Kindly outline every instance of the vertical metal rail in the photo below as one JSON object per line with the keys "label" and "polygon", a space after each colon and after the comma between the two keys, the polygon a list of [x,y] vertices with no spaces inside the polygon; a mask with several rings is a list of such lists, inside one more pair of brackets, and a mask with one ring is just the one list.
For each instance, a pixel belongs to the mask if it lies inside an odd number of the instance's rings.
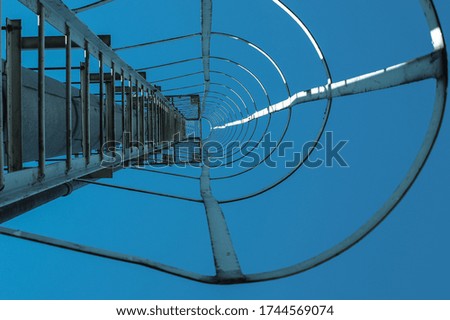
{"label": "vertical metal rail", "polygon": [[161,114],[159,98],[157,96],[156,101],[156,144],[159,145],[161,140]]}
{"label": "vertical metal rail", "polygon": [[38,74],[38,137],[39,159],[39,171],[38,175],[40,180],[44,179],[45,175],[46,148],[45,141],[45,7],[40,3],[38,3]]}
{"label": "vertical metal rail", "polygon": [[165,120],[164,124],[165,130],[165,141],[169,141],[170,122],[169,119],[169,113],[166,107],[165,110]]}
{"label": "vertical metal rail", "polygon": [[177,150],[177,146],[179,141],[179,137],[178,137],[176,132],[177,120],[177,115],[174,111],[172,121],[172,132],[171,134],[173,138],[173,148],[174,160],[176,164],[177,162],[177,155],[178,157]]}
{"label": "vertical metal rail", "polygon": [[172,129],[171,124],[172,121],[171,116],[172,115],[170,109],[167,109],[166,116],[167,121],[166,126],[167,124],[167,140],[170,141],[171,141],[171,133]]}
{"label": "vertical metal rail", "polygon": [[164,133],[165,126],[164,128],[165,116],[164,108],[160,103],[160,143],[162,144],[164,142],[165,138],[165,131]]}
{"label": "vertical metal rail", "polygon": [[164,109],[165,111],[164,115],[165,115],[164,127],[165,135],[165,141],[169,141],[170,122],[169,119],[169,112],[168,108],[165,107]]}
{"label": "vertical metal rail", "polygon": [[151,141],[152,145],[151,146],[153,150],[153,161],[157,162],[156,161],[156,155],[155,148],[157,144],[156,141],[156,97],[153,90],[151,90]]}
{"label": "vertical metal rail", "polygon": [[158,100],[159,114],[158,119],[159,117],[159,125],[158,123],[159,129],[159,144],[162,144],[163,140],[164,140],[163,135],[163,107],[159,98]]}
{"label": "vertical metal rail", "polygon": [[121,73],[121,103],[122,111],[121,115],[122,129],[122,159],[125,159],[126,155],[127,146],[128,146],[126,138],[127,134],[126,133],[127,130],[126,125],[126,114],[125,93],[125,81],[124,72],[122,68]]}
{"label": "vertical metal rail", "polygon": [[150,98],[150,141],[152,149],[154,148],[155,144],[155,99],[153,90],[149,90]]}
{"label": "vertical metal rail", "polygon": [[142,118],[141,120],[143,129],[141,134],[141,138],[143,146],[144,147],[146,146],[148,141],[147,138],[148,129],[147,128],[147,119],[146,115],[147,105],[147,98],[146,91],[142,86],[141,90],[142,94],[142,99],[141,97],[142,103]]}
{"label": "vertical metal rail", "polygon": [[151,144],[151,94],[149,90],[146,90],[146,99],[147,111],[146,115],[147,131],[146,130],[147,136],[146,134],[147,144],[146,144],[150,149],[152,145]]}
{"label": "vertical metal rail", "polygon": [[72,47],[72,40],[71,31],[70,27],[66,23],[65,54],[66,52],[66,93],[65,91],[66,97],[66,172],[70,171],[72,167],[72,152],[73,148],[72,143],[73,138],[72,125],[72,80],[71,73],[72,53],[71,55]]}
{"label": "vertical metal rail", "polygon": [[141,148],[142,139],[141,141],[142,129],[143,131],[141,117],[143,107],[142,102],[142,95],[141,97],[142,91],[137,81],[136,83],[136,97],[137,109],[136,120],[138,131],[137,129],[137,134],[138,148],[141,149]]}
{"label": "vertical metal rail", "polygon": [[144,118],[145,112],[145,104],[146,106],[145,99],[145,94],[144,90],[141,85],[140,90],[140,115],[139,117],[140,121],[140,126],[141,130],[140,131],[140,135],[139,139],[141,144],[141,148],[143,148],[145,144],[145,122]]}
{"label": "vertical metal rail", "polygon": [[129,135],[128,144],[127,148],[128,148],[132,147],[133,139],[133,99],[132,92],[133,84],[132,86],[133,80],[131,77],[129,79],[127,96],[128,116],[128,131]]}
{"label": "vertical metal rail", "polygon": [[167,128],[166,123],[166,111],[164,107],[162,107],[162,122],[161,126],[162,134],[162,140],[163,142],[167,141],[166,136],[166,132]]}
{"label": "vertical metal rail", "polygon": [[109,84],[108,83],[107,98],[107,140],[108,152],[110,148],[115,148],[115,130],[116,132],[115,123],[115,78],[116,80],[115,66],[116,65],[112,64],[111,69],[111,80]]}
{"label": "vertical metal rail", "polygon": [[[130,77],[131,78],[127,79],[128,82],[125,88],[126,100],[126,107],[127,105],[126,114],[126,140],[127,142],[125,147],[127,151],[127,155],[129,153],[132,147],[133,135],[133,128],[132,119],[133,113],[132,104],[133,106],[131,93],[132,91],[132,78]],[[130,162],[127,161],[124,165],[128,166]]]}
{"label": "vertical metal rail", "polygon": [[164,130],[164,115],[165,115],[164,111],[164,107],[160,100],[160,130],[160,144],[164,144],[163,143],[165,139]]}
{"label": "vertical metal rail", "polygon": [[160,138],[159,129],[160,131],[159,120],[160,116],[159,109],[159,100],[157,96],[155,98],[155,106],[154,104],[155,110],[155,122],[154,120],[155,126],[155,145],[158,145],[159,143],[159,136]]}
{"label": "vertical metal rail", "polygon": [[154,105],[155,111],[154,109],[155,119],[154,121],[155,127],[154,129],[155,135],[154,141],[156,147],[159,143],[158,144],[159,138],[159,131],[158,133],[159,127],[159,119],[158,114],[159,116],[158,109],[158,98],[156,97],[155,96]]}
{"label": "vertical metal rail", "polygon": [[173,138],[174,127],[173,125],[174,123],[174,114],[171,109],[170,111],[169,109],[168,114],[169,130],[169,134],[168,136],[170,140],[171,142]]}
{"label": "vertical metal rail", "polygon": [[172,113],[171,110],[168,110],[167,113],[167,135],[168,141],[173,141],[171,140],[172,134],[172,129],[173,131],[172,125],[173,121],[172,117]]}
{"label": "vertical metal rail", "polygon": [[142,131],[141,132],[141,138],[140,138],[142,145],[142,149],[145,145],[146,137],[146,123],[145,119],[146,101],[146,94],[144,89],[141,85],[141,116],[140,118]]}
{"label": "vertical metal rail", "polygon": [[169,130],[170,130],[168,118],[168,111],[165,107],[164,110],[164,140],[167,141],[168,141]]}
{"label": "vertical metal rail", "polygon": [[149,90],[148,95],[148,137],[149,147],[152,148],[153,148],[154,145],[153,140],[153,94],[152,90]]}
{"label": "vertical metal rail", "polygon": [[83,138],[82,136],[83,144],[83,153],[85,160],[87,166],[90,162],[91,148],[90,133],[90,81],[89,77],[90,63],[90,52],[89,45],[88,41],[85,41],[85,61],[82,68],[82,88],[81,92],[82,96],[82,112],[83,118],[82,116]]}
{"label": "vertical metal rail", "polygon": [[175,112],[173,112],[172,110],[170,111],[171,115],[170,119],[171,125],[171,131],[170,135],[176,144],[175,137],[175,133],[176,129],[175,131],[176,120],[176,116]]}
{"label": "vertical metal rail", "polygon": [[160,120],[161,122],[159,130],[160,131],[160,135],[159,139],[161,144],[163,144],[165,139],[164,130],[164,118],[165,114],[164,109],[164,105],[163,105],[160,100],[159,104]]}
{"label": "vertical metal rail", "polygon": [[139,93],[140,93],[138,80],[136,79],[134,86],[135,98],[133,99],[135,112],[136,115],[134,119],[135,121],[136,133],[135,140],[136,148],[137,146],[140,150],[140,129],[141,131],[140,124],[140,108],[141,110],[140,102],[140,98]]}
{"label": "vertical metal rail", "polygon": [[204,77],[204,93],[202,103],[202,112],[205,108],[206,100],[207,96],[210,89],[210,43],[211,39],[212,19],[212,0],[202,0],[202,15],[201,20],[202,32],[201,36],[202,44],[202,57]]}
{"label": "vertical metal rail", "polygon": [[22,27],[21,20],[11,20],[7,19],[6,27],[7,33],[7,58],[6,63],[7,85],[7,106],[6,119],[7,128],[8,172],[20,171],[23,167],[22,155],[23,151],[22,130],[22,63],[21,42],[22,38],[21,31]]}
{"label": "vertical metal rail", "polygon": [[[99,153],[101,160],[103,157],[103,151],[105,136],[104,132],[105,118],[105,102],[104,89],[105,79],[104,70],[103,55],[100,51],[99,56],[99,112]],[[112,75],[111,78],[112,87],[114,87],[114,75]],[[114,95],[111,103],[114,105]],[[107,100],[110,100],[109,96]]]}

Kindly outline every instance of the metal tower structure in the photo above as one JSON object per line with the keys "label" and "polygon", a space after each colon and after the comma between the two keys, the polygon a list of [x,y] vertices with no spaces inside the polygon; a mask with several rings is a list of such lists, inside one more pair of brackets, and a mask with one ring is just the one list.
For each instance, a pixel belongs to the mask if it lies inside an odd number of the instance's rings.
{"label": "metal tower structure", "polygon": [[[7,19],[2,37],[6,33],[6,60],[1,64],[0,117],[0,197],[0,223],[6,222],[30,210],[91,184],[203,204],[205,209],[216,272],[212,275],[202,275],[149,260],[0,226],[0,234],[66,249],[143,266],[203,283],[228,284],[262,281],[285,277],[309,270],[339,255],[364,238],[390,214],[412,186],[424,166],[437,138],[444,114],[448,85],[447,54],[442,29],[432,0],[419,0],[426,18],[434,50],[427,55],[379,70],[340,81],[334,81],[324,53],[312,33],[299,17],[282,1],[274,0],[275,4],[286,13],[286,18],[292,19],[309,40],[323,66],[328,81],[322,85],[293,93],[281,68],[264,48],[238,35],[213,31],[213,0],[201,0],[201,32],[112,49],[110,35],[96,35],[77,17],[77,13],[108,4],[113,0],[98,1],[79,8],[70,9],[60,0],[17,0],[38,17],[38,37],[22,36],[22,21]],[[309,160],[326,130],[333,99],[390,88],[433,78],[436,83],[435,103],[431,120],[420,150],[405,177],[393,193],[369,220],[346,238],[322,253],[288,267],[262,273],[246,274],[242,271],[221,206],[261,196],[290,178]],[[284,175],[255,192],[220,200],[213,194],[212,181],[230,179],[242,175],[262,165],[279,147],[289,126],[293,108],[319,99],[326,102],[323,120],[309,151]],[[199,182],[199,197],[195,198],[105,183],[103,179],[112,178],[115,172],[121,169],[159,172],[146,167],[178,164],[198,167],[201,172],[198,176],[160,172]],[[277,102],[272,101],[263,83],[253,71],[231,58],[211,55],[212,38],[226,38],[247,44],[271,64],[281,79],[288,95],[287,99]],[[201,56],[175,61],[162,65],[134,69],[119,56],[118,52],[135,48],[196,38],[201,38]],[[272,152],[251,167],[221,176],[211,176],[219,158],[225,159],[220,166],[238,163],[262,142],[266,134],[270,132],[270,118],[277,112],[284,112],[289,116],[283,132]],[[267,106],[257,105],[250,89],[240,80],[223,70],[211,69],[212,59],[239,67],[258,84],[267,99]],[[194,73],[174,75],[154,82],[147,80],[145,71],[195,61],[201,61],[203,69]],[[234,89],[211,80],[211,74],[219,74],[232,80],[249,96],[254,105],[249,107]],[[157,84],[202,74],[203,83],[164,90]],[[228,161],[236,152],[223,147],[234,141],[248,142],[256,139],[257,144],[245,149],[244,155]],[[50,66],[46,57],[47,48],[63,51],[65,66]],[[35,52],[37,60],[35,70],[22,67],[22,54],[26,51]],[[49,70],[59,70],[65,73],[64,82],[46,76]],[[204,146],[210,141],[219,141],[214,151]],[[216,86],[227,88],[229,96],[214,90]],[[58,35],[49,35],[46,26],[51,25]],[[258,129],[262,119],[269,119],[262,131]],[[188,94],[176,93],[181,89],[190,89]],[[208,135],[202,132],[207,127],[212,131]]]}

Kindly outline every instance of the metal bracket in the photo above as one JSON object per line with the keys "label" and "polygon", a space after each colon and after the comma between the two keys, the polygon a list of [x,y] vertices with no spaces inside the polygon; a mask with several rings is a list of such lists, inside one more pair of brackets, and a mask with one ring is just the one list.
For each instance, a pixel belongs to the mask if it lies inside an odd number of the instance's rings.
{"label": "metal bracket", "polygon": [[[66,36],[45,36],[45,49],[64,49],[66,46]],[[36,50],[38,47],[39,37],[22,37],[21,40],[22,50]],[[111,35],[97,35],[106,45],[111,46]],[[72,48],[81,48],[77,43],[72,41]]]}

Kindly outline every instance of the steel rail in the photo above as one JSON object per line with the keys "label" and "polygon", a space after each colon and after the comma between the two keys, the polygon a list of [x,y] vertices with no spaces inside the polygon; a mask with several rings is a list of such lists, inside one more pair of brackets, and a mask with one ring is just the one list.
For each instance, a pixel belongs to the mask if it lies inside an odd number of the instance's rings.
{"label": "steel rail", "polygon": [[213,276],[206,276],[177,268],[143,258],[92,247],[79,244],[58,239],[13,229],[0,226],[0,233],[1,235],[42,244],[49,246],[86,254],[103,258],[138,265],[159,271],[191,280],[207,283],[220,283],[221,280]]}
{"label": "steel rail", "polygon": [[[211,40],[212,18],[212,0],[201,0],[201,37],[202,55],[202,59],[204,78],[204,88],[203,101],[207,98],[210,88],[210,62]],[[205,107],[203,102],[201,108],[203,111]]]}
{"label": "steel rail", "polygon": [[193,33],[195,34],[190,34],[181,36],[173,37],[165,39],[153,41],[137,44],[120,47],[115,48],[112,50],[116,51],[120,51],[129,49],[133,49],[142,47],[147,46],[169,42],[195,37],[201,35],[201,33]]}
{"label": "steel rail", "polygon": [[78,13],[92,9],[105,5],[113,1],[114,0],[101,0],[94,2],[81,7],[75,8],[71,10],[75,13]]}
{"label": "steel rail", "polygon": [[201,199],[197,199],[193,198],[180,196],[176,195],[157,192],[128,187],[110,184],[98,182],[96,181],[85,179],[74,179],[74,181],[90,184],[98,186],[116,189],[127,191],[152,195],[163,197],[171,198],[181,200],[185,200],[185,201],[201,203],[202,201]]}
{"label": "steel rail", "polygon": [[157,174],[168,175],[183,178],[190,179],[199,180],[199,177],[179,174],[168,172],[164,172],[159,170],[155,170],[144,168],[133,167],[129,167],[128,169],[140,171],[144,172],[155,173]]}

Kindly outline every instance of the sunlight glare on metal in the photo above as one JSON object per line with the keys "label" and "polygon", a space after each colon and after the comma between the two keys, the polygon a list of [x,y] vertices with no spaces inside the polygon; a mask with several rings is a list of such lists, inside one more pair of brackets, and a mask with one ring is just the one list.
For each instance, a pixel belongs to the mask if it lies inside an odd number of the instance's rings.
{"label": "sunlight glare on metal", "polygon": [[321,60],[325,59],[324,58],[322,52],[319,47],[316,41],[309,30],[308,29],[305,25],[290,9],[279,0],[273,0],[273,2],[288,14],[302,29],[309,39],[310,41],[313,45],[317,53]]}

